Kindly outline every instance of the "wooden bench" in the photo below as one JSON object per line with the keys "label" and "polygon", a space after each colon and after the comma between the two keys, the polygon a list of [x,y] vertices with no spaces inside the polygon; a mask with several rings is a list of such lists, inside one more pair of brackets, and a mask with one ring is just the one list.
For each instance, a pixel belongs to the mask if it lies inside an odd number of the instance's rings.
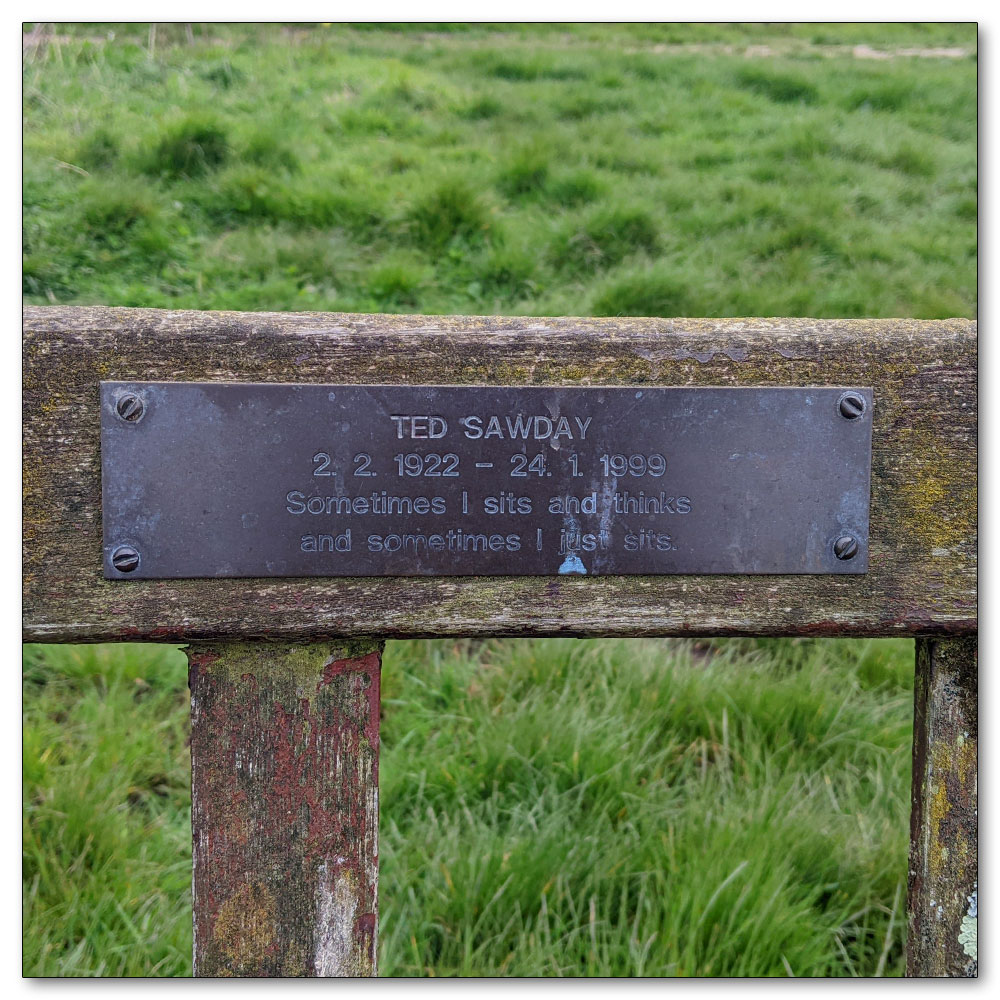
{"label": "wooden bench", "polygon": [[[195,971],[197,975],[371,975],[376,966],[379,677],[381,646],[387,638],[446,636],[912,636],[917,640],[909,892],[908,975],[976,975],[974,928],[977,866],[977,329],[971,321],[752,319],[561,319],[184,312],[96,307],[29,307],[24,310],[23,437],[23,638],[32,642],[187,642],[192,710]],[[102,575],[101,476],[99,383],[103,380],[228,381],[381,384],[683,386],[871,386],[874,394],[869,571],[863,575],[733,576],[326,578],[108,581]]]}

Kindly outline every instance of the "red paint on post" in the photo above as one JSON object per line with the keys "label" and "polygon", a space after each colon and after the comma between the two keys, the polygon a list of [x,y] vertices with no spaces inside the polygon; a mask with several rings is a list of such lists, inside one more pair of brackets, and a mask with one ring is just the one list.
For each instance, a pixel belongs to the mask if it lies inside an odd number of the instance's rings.
{"label": "red paint on post", "polygon": [[335,644],[280,646],[263,643],[231,643],[191,647],[192,735],[192,821],[194,841],[194,959],[196,976],[374,976],[376,964],[377,893],[378,753],[380,646],[369,645],[352,656]]}

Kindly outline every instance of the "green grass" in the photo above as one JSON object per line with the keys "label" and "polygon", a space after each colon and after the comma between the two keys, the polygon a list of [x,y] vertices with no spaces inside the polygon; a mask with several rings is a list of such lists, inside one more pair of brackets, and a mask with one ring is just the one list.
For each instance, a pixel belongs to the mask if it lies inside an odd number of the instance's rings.
{"label": "green grass", "polygon": [[190,975],[190,766],[187,746],[188,700],[184,655],[161,646],[122,645],[80,647],[26,646],[23,678],[23,842],[24,918],[23,967],[25,975],[90,976],[153,975]]}
{"label": "green grass", "polygon": [[[381,971],[383,975],[574,975],[795,976],[899,975],[903,957],[913,643],[906,641],[522,641],[389,643],[384,664],[381,790]],[[25,972],[48,975],[181,975],[190,973],[189,824],[186,675],[184,656],[168,646],[30,647],[25,658]]]}
{"label": "green grass", "polygon": [[[160,26],[155,40],[143,25],[81,25],[47,28],[25,58],[24,293],[27,301],[241,309],[317,309],[446,313],[890,316],[973,316],[976,309],[976,30],[974,25],[705,25],[316,27],[194,26],[190,42],[182,25]],[[852,46],[861,43],[886,50],[957,48],[962,58],[855,59]]]}
{"label": "green grass", "polygon": [[[457,313],[652,315],[975,316],[976,306],[976,26],[947,24],[637,25],[194,26],[85,24],[42,27],[24,62],[24,296],[26,301],[259,310],[317,309]],[[897,975],[902,971],[913,646],[908,642],[559,642],[391,643],[385,656],[382,788],[381,972],[391,975]],[[187,696],[183,655],[167,647],[26,647],[24,691],[24,970],[31,975],[186,975],[190,970]],[[960,58],[900,56],[898,49],[962,49]],[[886,60],[856,58],[854,45],[896,53]]]}

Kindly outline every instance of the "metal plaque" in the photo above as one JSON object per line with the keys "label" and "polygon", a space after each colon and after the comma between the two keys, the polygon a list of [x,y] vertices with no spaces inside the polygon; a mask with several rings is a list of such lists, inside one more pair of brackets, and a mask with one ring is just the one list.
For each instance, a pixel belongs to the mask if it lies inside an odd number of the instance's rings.
{"label": "metal plaque", "polygon": [[234,383],[106,382],[101,384],[104,569],[107,578],[145,579],[210,577],[636,574],[854,574],[867,572],[873,392],[863,388],[606,388],[451,386],[356,386]]}

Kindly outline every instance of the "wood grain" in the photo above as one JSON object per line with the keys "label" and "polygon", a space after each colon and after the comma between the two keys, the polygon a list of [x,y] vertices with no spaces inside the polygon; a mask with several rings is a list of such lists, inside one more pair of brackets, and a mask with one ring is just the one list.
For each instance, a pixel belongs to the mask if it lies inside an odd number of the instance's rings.
{"label": "wood grain", "polygon": [[378,846],[378,773],[380,645],[305,644],[289,646],[259,642],[198,644],[188,647],[192,704],[192,791],[194,975],[204,977],[283,977],[374,976],[376,968]]}
{"label": "wood grain", "polygon": [[921,639],[917,641],[908,902],[907,977],[970,977],[978,975],[978,929],[978,672],[977,639]]}
{"label": "wood grain", "polygon": [[[32,641],[185,640],[254,638],[305,640],[335,636],[534,635],[961,635],[976,632],[977,325],[970,321],[754,319],[563,319],[175,312],[97,307],[31,307],[24,310],[24,638]],[[875,393],[870,571],[866,576],[328,579],[109,582],[102,579],[98,384],[101,379],[292,381],[333,383],[695,386],[866,385]]]}

